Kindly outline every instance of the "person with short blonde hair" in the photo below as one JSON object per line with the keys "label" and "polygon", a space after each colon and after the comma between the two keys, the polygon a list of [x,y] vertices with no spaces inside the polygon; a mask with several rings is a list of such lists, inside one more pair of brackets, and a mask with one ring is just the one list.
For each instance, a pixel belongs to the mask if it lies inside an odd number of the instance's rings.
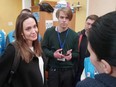
{"label": "person with short blonde hair", "polygon": [[65,13],[70,21],[71,21],[73,16],[72,10],[71,9],[67,7],[68,8],[63,7],[65,8],[58,9],[58,11],[56,13],[56,17],[59,18],[59,14],[61,11],[64,12],[64,15]]}
{"label": "person with short blonde hair", "polygon": [[50,28],[48,28],[44,34],[44,37],[42,43],[42,47],[43,51],[48,59],[48,87],[75,87],[73,86],[74,78],[74,74],[73,69],[74,63],[77,59],[78,55],[77,46],[77,36],[76,32],[69,28],[69,23],[71,20],[73,15],[71,9],[67,7],[63,7],[65,8],[61,8],[56,12],[56,16],[58,20],[58,26],[54,26]]}
{"label": "person with short blonde hair", "polygon": [[76,72],[76,76],[75,85],[81,80],[85,78],[86,78],[85,74],[84,70],[85,72],[84,67],[84,62],[85,58],[89,57],[90,55],[87,49],[87,41],[88,43],[87,38],[87,34],[89,30],[92,26],[92,24],[100,17],[96,16],[98,15],[92,14],[90,15],[86,18],[85,23],[84,29],[80,30],[82,31],[77,32],[78,36],[78,50],[79,54],[78,59],[79,57],[78,67],[76,68],[78,68]]}

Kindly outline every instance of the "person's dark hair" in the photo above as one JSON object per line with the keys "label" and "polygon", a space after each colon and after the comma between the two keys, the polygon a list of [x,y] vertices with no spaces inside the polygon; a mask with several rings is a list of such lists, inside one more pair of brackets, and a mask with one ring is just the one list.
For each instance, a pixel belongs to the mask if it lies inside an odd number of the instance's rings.
{"label": "person's dark hair", "polygon": [[20,14],[23,13],[27,13],[31,14],[32,13],[31,10],[27,9],[22,9],[20,13]]}
{"label": "person's dark hair", "polygon": [[64,7],[59,9],[58,9],[56,13],[56,17],[58,18],[61,11],[65,13],[68,17],[68,18],[71,22],[73,15],[72,10],[68,7]]}
{"label": "person's dark hair", "polygon": [[[32,14],[22,13],[24,14],[21,14],[17,17],[15,29],[16,37],[16,41],[19,47],[22,59],[23,59],[27,62],[29,62],[32,58],[34,55],[39,56],[41,55],[41,48],[39,47],[41,47],[38,41],[38,39],[33,42],[34,52],[34,54],[29,48],[29,47],[26,42],[24,38],[22,37],[25,37],[21,34],[24,33],[23,30],[23,23],[26,19],[31,18],[33,18],[35,20],[37,28],[38,26],[38,24],[35,18]],[[39,33],[38,31],[37,33]]]}
{"label": "person's dark hair", "polygon": [[99,17],[97,15],[93,14],[91,15],[90,15],[86,18],[86,22],[88,19],[95,20],[96,21]]}
{"label": "person's dark hair", "polygon": [[116,66],[116,11],[112,12],[111,12],[104,15],[99,18],[98,19],[92,26],[92,27],[89,32],[88,37],[88,39],[93,50],[96,54],[98,58],[98,60],[104,59],[105,60],[111,65],[114,66]]}

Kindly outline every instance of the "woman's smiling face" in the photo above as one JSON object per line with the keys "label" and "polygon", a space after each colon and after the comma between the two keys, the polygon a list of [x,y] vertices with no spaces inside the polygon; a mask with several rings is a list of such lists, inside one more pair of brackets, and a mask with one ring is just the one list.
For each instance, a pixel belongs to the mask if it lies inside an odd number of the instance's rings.
{"label": "woman's smiling face", "polygon": [[37,36],[38,30],[35,20],[33,18],[29,18],[27,19],[23,22],[23,34],[22,32],[23,37],[26,41],[28,45],[32,45],[32,42],[36,40],[38,35]]}

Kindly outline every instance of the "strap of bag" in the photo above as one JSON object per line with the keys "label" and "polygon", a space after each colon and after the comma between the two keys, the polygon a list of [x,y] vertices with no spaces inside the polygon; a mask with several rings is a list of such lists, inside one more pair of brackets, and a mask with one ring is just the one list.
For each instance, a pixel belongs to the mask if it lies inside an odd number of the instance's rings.
{"label": "strap of bag", "polygon": [[78,48],[78,52],[80,52],[80,46],[82,39],[83,35],[81,34],[80,33],[79,38]]}
{"label": "strap of bag", "polygon": [[11,43],[15,48],[15,55],[14,59],[10,72],[10,76],[8,80],[8,84],[10,84],[12,80],[12,78],[16,71],[18,67],[20,62],[20,58],[19,51],[17,49],[16,43],[14,42],[12,43]]}

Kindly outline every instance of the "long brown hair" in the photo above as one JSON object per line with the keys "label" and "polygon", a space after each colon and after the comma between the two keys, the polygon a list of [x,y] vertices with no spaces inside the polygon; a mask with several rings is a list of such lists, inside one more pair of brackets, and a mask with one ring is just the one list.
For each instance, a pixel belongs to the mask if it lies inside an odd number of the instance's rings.
{"label": "long brown hair", "polygon": [[[15,29],[16,38],[16,42],[20,51],[21,58],[25,60],[27,62],[29,62],[33,57],[34,56],[41,56],[42,51],[41,48],[40,44],[37,37],[37,40],[33,41],[33,44],[32,44],[34,48],[34,52],[32,51],[31,50],[27,44],[25,39],[24,39],[22,35],[23,31],[23,23],[26,19],[31,18],[33,18],[35,20],[37,28],[38,26],[38,25],[37,21],[33,15],[31,14],[30,14],[25,13],[21,14],[17,17]],[[37,36],[39,33],[40,32],[37,32]]]}

